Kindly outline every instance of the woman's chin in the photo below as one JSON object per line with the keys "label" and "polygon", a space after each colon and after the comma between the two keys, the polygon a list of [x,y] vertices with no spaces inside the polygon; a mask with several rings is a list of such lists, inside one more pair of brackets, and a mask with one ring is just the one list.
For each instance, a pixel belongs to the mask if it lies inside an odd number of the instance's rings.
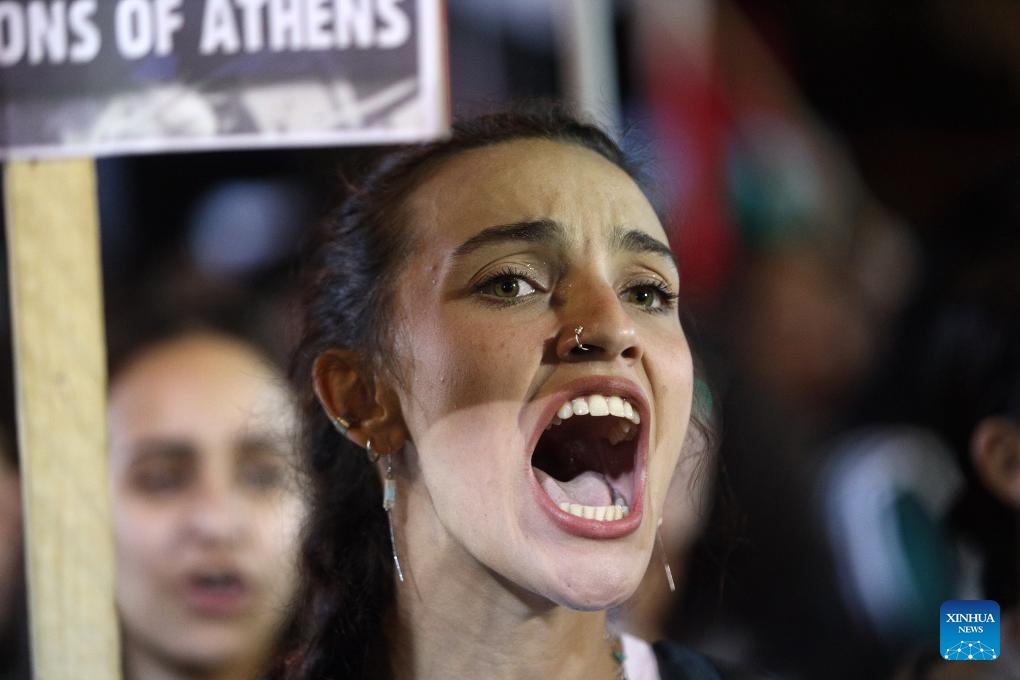
{"label": "woman's chin", "polygon": [[213,670],[239,664],[252,654],[253,643],[241,636],[214,633],[201,639],[193,635],[184,635],[174,642],[172,649],[167,650],[167,656],[183,667],[201,669],[211,674]]}
{"label": "woman's chin", "polygon": [[636,567],[632,568],[621,565],[614,567],[604,564],[589,564],[587,568],[573,568],[550,583],[545,595],[558,605],[581,611],[591,611],[604,610],[620,605],[633,595],[640,583],[643,570]]}
{"label": "woman's chin", "polygon": [[579,611],[596,611],[607,610],[617,606],[628,600],[634,591],[629,588],[625,590],[617,588],[595,588],[557,593],[551,598],[558,605]]}

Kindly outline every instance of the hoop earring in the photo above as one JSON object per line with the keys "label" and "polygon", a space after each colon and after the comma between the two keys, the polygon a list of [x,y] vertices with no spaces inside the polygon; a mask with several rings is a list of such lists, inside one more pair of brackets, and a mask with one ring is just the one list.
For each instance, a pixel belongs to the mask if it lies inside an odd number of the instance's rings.
{"label": "hoop earring", "polygon": [[370,438],[366,440],[366,455],[368,460],[371,464],[375,464],[379,460],[380,454],[372,450],[372,443]]}
{"label": "hoop earring", "polygon": [[660,518],[657,525],[656,532],[656,540],[661,557],[670,593],[675,593],[676,589],[675,583],[665,549],[661,533],[662,518]]}
{"label": "hoop earring", "polygon": [[392,510],[396,504],[396,483],[393,474],[393,467],[392,463],[393,453],[387,455],[386,462],[386,470],[383,488],[383,507],[386,512],[390,538],[392,555],[396,572],[400,582],[404,582],[404,577],[398,555],[397,550],[393,525]]}

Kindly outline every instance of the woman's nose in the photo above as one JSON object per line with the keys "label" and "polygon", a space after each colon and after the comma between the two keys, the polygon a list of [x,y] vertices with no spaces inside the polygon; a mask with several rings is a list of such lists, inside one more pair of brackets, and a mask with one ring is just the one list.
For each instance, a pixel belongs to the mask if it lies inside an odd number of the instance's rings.
{"label": "woman's nose", "polygon": [[244,507],[236,492],[228,483],[206,483],[197,493],[187,515],[188,531],[199,542],[211,544],[230,544],[239,540],[243,532],[244,518]]}
{"label": "woman's nose", "polygon": [[637,328],[631,315],[612,286],[604,282],[586,283],[576,282],[565,295],[560,310],[561,329],[556,341],[557,355],[561,361],[605,361],[621,358],[630,363],[640,360],[642,353]]}

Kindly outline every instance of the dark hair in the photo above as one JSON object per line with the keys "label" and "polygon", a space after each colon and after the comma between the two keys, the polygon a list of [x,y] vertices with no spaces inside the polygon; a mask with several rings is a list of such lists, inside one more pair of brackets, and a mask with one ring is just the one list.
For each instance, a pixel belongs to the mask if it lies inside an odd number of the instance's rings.
{"label": "dark hair", "polygon": [[313,364],[320,353],[333,346],[356,350],[372,368],[399,382],[400,376],[389,367],[393,320],[390,303],[399,266],[416,244],[407,230],[406,201],[415,189],[443,163],[465,151],[523,139],[542,139],[590,148],[637,179],[637,173],[618,146],[602,130],[577,120],[560,107],[531,105],[526,109],[490,115],[455,124],[448,139],[392,151],[321,224],[303,273],[303,334],[292,365],[292,374],[304,418],[303,446],[310,498],[310,512],[302,550],[303,574],[293,648],[276,675],[288,679],[391,678],[385,623],[394,595],[390,546],[377,475],[362,451],[336,432],[315,399],[312,386]]}
{"label": "dark hair", "polygon": [[267,323],[267,315],[261,307],[265,296],[256,296],[239,285],[222,279],[207,277],[186,267],[176,267],[167,272],[160,272],[140,287],[123,287],[108,294],[105,307],[107,334],[107,370],[111,381],[141,352],[156,344],[194,334],[207,333],[236,339],[253,348],[273,365],[282,368],[290,357],[294,344],[287,333],[280,333],[278,320]]}

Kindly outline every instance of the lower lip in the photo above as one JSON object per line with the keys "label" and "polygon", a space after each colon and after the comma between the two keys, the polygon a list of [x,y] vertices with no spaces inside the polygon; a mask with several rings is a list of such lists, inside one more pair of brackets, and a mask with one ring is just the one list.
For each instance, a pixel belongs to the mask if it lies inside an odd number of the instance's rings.
{"label": "lower lip", "polygon": [[599,539],[617,539],[635,532],[641,524],[643,500],[642,484],[638,483],[637,474],[634,475],[636,489],[634,502],[630,514],[621,519],[608,522],[580,517],[563,511],[544,490],[538,482],[532,468],[530,474],[532,488],[540,505],[559,528],[572,535],[584,538]]}
{"label": "lower lip", "polygon": [[231,617],[246,613],[249,608],[250,598],[250,591],[243,583],[226,588],[211,587],[192,583],[188,583],[185,594],[185,602],[191,610],[201,615],[215,617]]}

